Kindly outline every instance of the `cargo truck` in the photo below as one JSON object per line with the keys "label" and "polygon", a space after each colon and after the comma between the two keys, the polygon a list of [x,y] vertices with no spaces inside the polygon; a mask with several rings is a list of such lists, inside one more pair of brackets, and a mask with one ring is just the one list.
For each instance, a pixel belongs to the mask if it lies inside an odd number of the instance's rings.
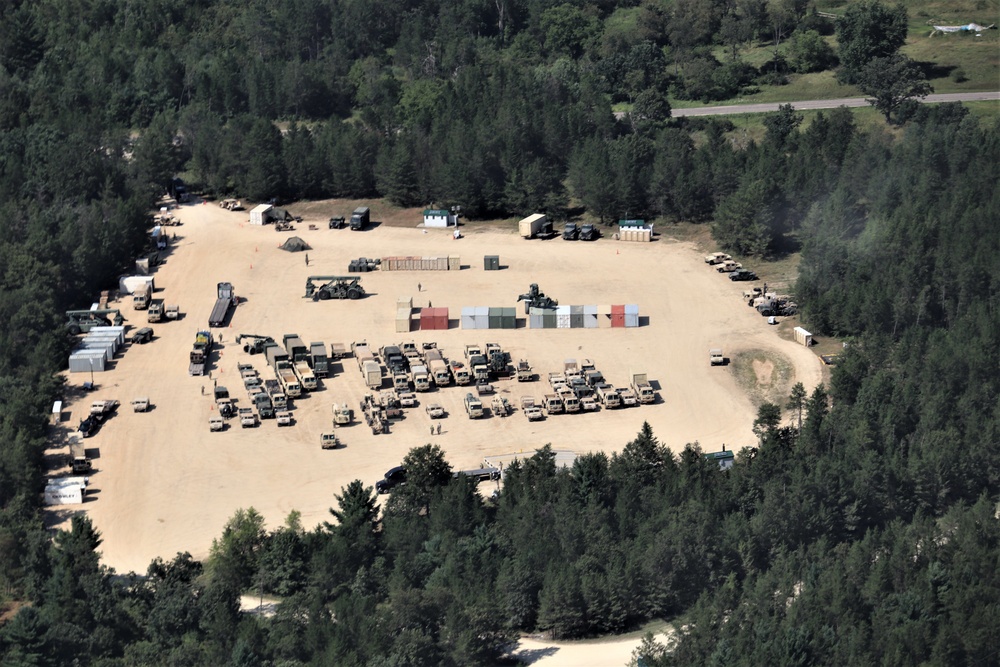
{"label": "cargo truck", "polygon": [[450,367],[454,381],[458,385],[467,385],[471,383],[472,379],[468,369],[461,362],[451,361],[450,363]]}
{"label": "cargo truck", "polygon": [[86,455],[86,449],[84,443],[77,436],[71,436],[69,450],[69,464],[73,473],[77,474],[90,472],[92,467],[91,461]]}
{"label": "cargo truck", "polygon": [[278,426],[288,426],[292,425],[292,413],[287,411],[277,411],[275,415]]}
{"label": "cargo truck", "polygon": [[429,391],[431,387],[428,367],[423,365],[413,365],[411,368],[411,374],[414,390],[418,392],[424,392]]}
{"label": "cargo truck", "polygon": [[133,306],[135,310],[146,310],[150,303],[152,294],[152,286],[149,282],[138,285],[132,293],[133,299]]}
{"label": "cargo truck", "polygon": [[364,361],[361,370],[364,379],[367,386],[372,389],[377,389],[381,387],[382,383],[382,371],[379,363],[371,359]]}
{"label": "cargo truck", "polygon": [[293,369],[299,380],[302,390],[313,391],[318,388],[318,382],[316,377],[306,360],[293,362]]}
{"label": "cargo truck", "polygon": [[367,228],[370,223],[370,209],[367,207],[358,207],[352,213],[350,221],[350,229],[353,231],[361,231]]}
{"label": "cargo truck", "polygon": [[571,390],[569,391],[563,391],[560,396],[563,402],[565,413],[577,413],[581,411],[581,402]]}
{"label": "cargo truck", "polygon": [[611,384],[603,383],[596,386],[595,390],[599,401],[603,404],[605,408],[617,408],[621,406],[621,399],[619,394]]}
{"label": "cargo truck", "polygon": [[310,344],[310,362],[312,369],[316,376],[323,378],[328,377],[329,367],[329,363],[327,354],[325,344],[321,342],[314,342]]}
{"label": "cargo truck", "polygon": [[519,232],[522,238],[529,239],[533,238],[539,234],[543,229],[543,227],[546,223],[546,216],[543,214],[534,214],[519,221]]}
{"label": "cargo truck", "polygon": [[285,334],[283,337],[283,345],[289,356],[289,359],[293,362],[306,361],[309,355],[309,349],[297,334]]}
{"label": "cargo truck", "polygon": [[237,304],[238,298],[235,294],[232,284],[227,282],[221,282],[217,284],[217,300],[212,310],[209,320],[209,327],[220,327],[224,326],[229,310]]}
{"label": "cargo truck", "polygon": [[410,378],[408,374],[399,370],[392,373],[392,385],[395,390],[400,391],[410,391]]}
{"label": "cargo truck", "polygon": [[201,376],[205,374],[205,370],[213,345],[213,341],[212,334],[208,331],[201,331],[196,334],[194,346],[189,355],[189,374],[193,376]]}
{"label": "cargo truck", "polygon": [[525,360],[523,359],[518,361],[517,370],[517,382],[526,382],[533,381],[535,377],[531,365]]}
{"label": "cargo truck", "polygon": [[329,360],[339,360],[347,356],[347,350],[346,346],[342,343],[334,343],[330,345]]}
{"label": "cargo truck", "polygon": [[646,373],[639,373],[633,372],[631,375],[631,387],[635,394],[640,404],[652,404],[655,400],[655,392],[650,384]]}
{"label": "cargo truck", "polygon": [[150,403],[148,397],[139,397],[134,399],[130,403],[134,412],[144,412],[148,411]]}
{"label": "cargo truck", "polygon": [[302,387],[290,363],[286,360],[277,361],[274,368],[276,376],[282,387],[286,396],[294,398],[300,397],[302,393]]}
{"label": "cargo truck", "polygon": [[288,354],[280,347],[274,344],[264,347],[265,360],[273,368],[275,368],[279,362],[288,362],[289,360]]}
{"label": "cargo truck", "polygon": [[481,402],[473,393],[467,393],[463,402],[467,413],[470,419],[475,419],[483,417],[483,407]]}
{"label": "cargo truck", "polygon": [[261,392],[254,397],[254,404],[257,409],[261,419],[270,419],[275,417],[275,410],[272,401],[266,392]]}
{"label": "cargo truck", "polygon": [[434,383],[439,387],[444,387],[450,385],[452,378],[451,373],[440,350],[435,349],[427,350],[426,357],[428,370],[433,379]]}
{"label": "cargo truck", "polygon": [[212,415],[209,419],[209,426],[211,432],[215,432],[224,431],[225,425],[223,417],[219,415]]}

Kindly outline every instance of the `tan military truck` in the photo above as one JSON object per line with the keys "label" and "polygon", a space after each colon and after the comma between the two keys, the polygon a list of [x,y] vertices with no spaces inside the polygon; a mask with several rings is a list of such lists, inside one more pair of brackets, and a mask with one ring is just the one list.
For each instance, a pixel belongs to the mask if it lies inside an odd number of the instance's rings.
{"label": "tan military truck", "polygon": [[718,348],[710,349],[710,365],[714,366],[717,365],[723,365],[725,361],[723,350]]}
{"label": "tan military truck", "polygon": [[134,412],[146,412],[149,408],[150,403],[148,397],[141,397],[131,400],[131,406]]}
{"label": "tan military truck", "polygon": [[224,430],[225,425],[224,420],[220,415],[216,414],[209,417],[209,426],[211,432],[215,432]]}

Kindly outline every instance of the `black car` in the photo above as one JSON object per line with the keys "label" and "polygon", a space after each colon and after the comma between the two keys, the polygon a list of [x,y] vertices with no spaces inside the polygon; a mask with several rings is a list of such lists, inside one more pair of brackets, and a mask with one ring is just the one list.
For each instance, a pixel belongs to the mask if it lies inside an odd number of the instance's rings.
{"label": "black car", "polygon": [[754,272],[744,269],[740,269],[729,274],[729,279],[732,281],[750,281],[759,279]]}
{"label": "black car", "polygon": [[382,480],[378,480],[375,485],[376,491],[380,494],[388,493],[394,487],[404,484],[406,480],[406,472],[404,466],[397,466],[387,471]]}

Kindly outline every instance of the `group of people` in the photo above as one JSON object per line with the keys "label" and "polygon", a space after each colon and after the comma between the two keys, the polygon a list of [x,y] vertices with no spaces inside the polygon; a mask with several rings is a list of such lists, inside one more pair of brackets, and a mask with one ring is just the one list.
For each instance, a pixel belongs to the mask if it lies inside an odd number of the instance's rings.
{"label": "group of people", "polygon": [[430,428],[430,434],[432,435],[439,434],[441,433],[441,425],[442,424],[438,423],[435,430],[435,425],[431,425]]}

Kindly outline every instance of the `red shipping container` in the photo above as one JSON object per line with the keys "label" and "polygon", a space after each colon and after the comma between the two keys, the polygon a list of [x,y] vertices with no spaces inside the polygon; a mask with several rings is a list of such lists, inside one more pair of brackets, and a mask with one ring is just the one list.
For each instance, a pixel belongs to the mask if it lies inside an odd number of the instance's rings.
{"label": "red shipping container", "polygon": [[[611,328],[625,328],[625,316],[624,312],[616,312],[612,311],[611,318]],[[616,307],[612,306],[613,309]]]}
{"label": "red shipping container", "polygon": [[440,330],[447,330],[449,327],[449,315],[448,308],[441,307],[443,308],[435,308],[435,329]]}
{"label": "red shipping container", "polygon": [[625,306],[623,305],[611,305],[611,313],[614,317],[614,315],[624,315],[624,310]]}
{"label": "red shipping container", "polygon": [[420,315],[419,330],[430,330],[434,329],[433,309],[424,308],[420,310]]}

